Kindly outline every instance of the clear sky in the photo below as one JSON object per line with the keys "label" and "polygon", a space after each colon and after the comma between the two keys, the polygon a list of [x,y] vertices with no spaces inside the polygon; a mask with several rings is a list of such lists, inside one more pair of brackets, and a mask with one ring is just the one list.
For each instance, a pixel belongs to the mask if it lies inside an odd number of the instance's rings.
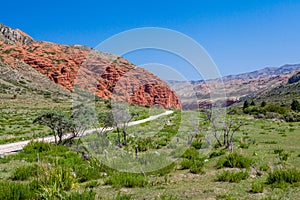
{"label": "clear sky", "polygon": [[[115,34],[129,29],[143,27],[162,27],[172,29],[183,33],[194,39],[205,48],[217,65],[222,75],[234,74],[251,71],[271,66],[278,67],[282,65],[300,63],[300,0],[200,0],[153,0],[99,1],[82,0],[65,1],[61,0],[41,1],[2,1],[1,6],[0,22],[11,27],[20,29],[27,33],[37,40],[43,40],[65,44],[80,44],[94,47],[102,41]],[[129,55],[125,57],[136,64],[142,64],[155,61],[156,54],[152,52],[152,58],[146,58],[145,56]],[[190,79],[194,79],[192,72],[188,75]]]}

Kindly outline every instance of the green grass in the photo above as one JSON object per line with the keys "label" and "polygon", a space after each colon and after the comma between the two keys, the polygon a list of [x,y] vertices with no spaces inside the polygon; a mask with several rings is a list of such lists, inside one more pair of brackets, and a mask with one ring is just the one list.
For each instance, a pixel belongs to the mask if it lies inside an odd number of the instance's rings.
{"label": "green grass", "polygon": [[[300,135],[300,122],[291,123],[271,120],[254,119],[248,116],[240,116],[246,123],[242,130],[236,133],[233,153],[223,149],[212,149],[206,151],[206,140],[202,139],[201,147],[181,143],[183,139],[188,139],[187,135],[191,130],[191,121],[186,117],[190,111],[163,117],[157,120],[136,126],[128,127],[128,134],[133,135],[130,139],[132,143],[120,150],[122,157],[114,158],[118,154],[114,154],[107,148],[108,153],[107,158],[93,157],[93,152],[87,152],[90,156],[90,160],[84,160],[81,155],[82,147],[57,146],[53,144],[41,143],[31,143],[21,152],[0,158],[0,182],[10,198],[15,189],[20,187],[16,195],[29,195],[23,199],[41,198],[56,198],[60,196],[66,199],[117,199],[247,199],[300,199],[299,183],[297,178],[300,164],[300,147],[299,143]],[[119,165],[131,164],[139,173],[118,172],[109,168],[113,161]],[[142,171],[138,166],[147,166],[155,171]],[[116,132],[108,132],[109,139],[113,142]],[[247,141],[248,148],[240,148],[241,141]],[[158,151],[160,155],[155,154],[143,155],[149,151]],[[36,172],[31,166],[38,166],[44,170]],[[138,158],[135,157],[135,149],[133,145],[138,145]],[[251,166],[255,167],[260,172],[259,176]],[[282,137],[280,133],[285,133],[287,137]],[[147,165],[147,161],[151,163],[151,167]],[[134,165],[142,162],[144,165]],[[171,158],[166,162],[165,157]],[[169,120],[168,126],[164,123]],[[259,134],[263,131],[267,134]],[[216,166],[224,168],[220,170]],[[285,171],[279,173],[279,169]],[[103,101],[98,103],[104,105]],[[91,136],[93,140],[98,139]],[[128,156],[124,153],[128,152]]]}
{"label": "green grass", "polygon": [[249,173],[246,171],[230,172],[232,171],[224,171],[222,172],[217,175],[217,179],[215,180],[219,181],[228,182],[233,182],[238,183],[242,180],[244,180],[248,178],[249,177]]}
{"label": "green grass", "polygon": [[252,163],[251,159],[248,158],[242,155],[235,152],[228,155],[224,158],[219,159],[217,166],[217,168],[229,167],[230,168],[244,168],[249,169]]}

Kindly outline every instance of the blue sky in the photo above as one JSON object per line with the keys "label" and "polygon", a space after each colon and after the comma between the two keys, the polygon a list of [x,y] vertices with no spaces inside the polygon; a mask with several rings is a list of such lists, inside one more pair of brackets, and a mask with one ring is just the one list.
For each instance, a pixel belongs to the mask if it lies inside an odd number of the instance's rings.
{"label": "blue sky", "polygon": [[[19,28],[38,40],[43,40],[65,44],[81,44],[93,47],[115,34],[129,29],[143,27],[162,27],[172,29],[183,33],[195,40],[204,47],[217,65],[222,75],[236,74],[272,66],[277,67],[286,64],[300,63],[300,1],[292,0],[224,0],[188,1],[170,0],[134,1],[92,1],[88,0],[82,1],[19,1],[7,1],[1,2],[1,8],[0,22],[14,28]],[[149,52],[125,55],[125,57],[134,63],[140,65],[151,62],[161,62],[161,58],[165,56],[167,62],[161,64],[174,65],[177,70],[183,69],[184,62],[172,59],[170,55],[157,55],[157,52]],[[185,72],[188,79],[197,79],[193,72]]]}

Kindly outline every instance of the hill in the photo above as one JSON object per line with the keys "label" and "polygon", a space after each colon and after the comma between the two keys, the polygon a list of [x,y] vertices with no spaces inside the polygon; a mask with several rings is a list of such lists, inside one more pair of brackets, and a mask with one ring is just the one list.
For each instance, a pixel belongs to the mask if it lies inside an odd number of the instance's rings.
{"label": "hill", "polygon": [[[274,88],[281,86],[282,84],[286,84],[293,74],[300,70],[300,64],[296,65],[285,65],[281,67],[277,68],[273,67],[266,68],[252,72],[235,75],[231,75],[223,77],[220,79],[206,80],[186,82],[172,81],[169,82],[170,85],[177,93],[182,99],[182,103],[184,108],[189,109],[194,109],[200,107],[209,107],[219,102],[224,106],[228,106],[240,101],[244,101],[246,99],[252,99],[256,97],[266,93]],[[225,101],[218,99],[218,97],[226,97]]]}
{"label": "hill", "polygon": [[[121,57],[96,51],[90,48],[79,45],[70,46],[35,40],[23,32],[17,29],[13,29],[0,23],[0,51],[1,71],[3,70],[2,82],[10,80],[9,76],[4,75],[6,70],[10,70],[19,75],[24,74],[24,78],[44,89],[53,92],[47,81],[38,82],[38,79],[42,79],[47,78],[61,87],[60,91],[64,93],[69,93],[66,91],[74,91],[75,86],[93,93],[98,96],[104,99],[112,99],[140,105],[159,105],[165,108],[173,107],[180,108],[181,104],[179,99],[166,83],[151,73],[143,69],[138,67]],[[26,68],[30,67],[44,76],[34,77],[27,76],[19,69],[20,64]]]}
{"label": "hill", "polygon": [[294,99],[299,100],[300,98],[300,82],[299,75],[300,73],[296,73],[296,74],[289,78],[287,82],[280,85],[265,92],[254,97],[253,99],[258,102],[262,102],[262,101],[275,103],[278,104],[290,104]]}

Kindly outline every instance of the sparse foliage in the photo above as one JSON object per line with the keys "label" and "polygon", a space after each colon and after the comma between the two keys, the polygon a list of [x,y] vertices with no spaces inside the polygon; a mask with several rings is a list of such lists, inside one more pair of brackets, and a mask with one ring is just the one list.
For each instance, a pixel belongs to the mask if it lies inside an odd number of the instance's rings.
{"label": "sparse foliage", "polygon": [[294,111],[300,111],[300,105],[299,101],[295,100],[293,100],[293,102],[291,104],[291,109]]}
{"label": "sparse foliage", "polygon": [[[63,135],[68,131],[70,130],[70,123],[68,119],[63,115],[63,113],[56,111],[46,111],[38,116],[38,117],[34,119],[33,123],[39,123],[39,124],[47,126],[52,130],[52,134],[54,135],[55,139],[55,143],[61,143],[63,139]],[[58,136],[58,140],[57,142],[57,138]]]}
{"label": "sparse foliage", "polygon": [[225,116],[224,122],[220,121],[218,118],[220,117],[215,115],[213,116],[211,112],[213,111],[211,110],[205,110],[206,118],[206,119],[211,127],[212,134],[213,136],[216,140],[219,147],[224,147],[231,150],[233,149],[234,137],[235,133],[240,130],[240,128],[245,124],[240,121],[236,120],[230,116]]}

